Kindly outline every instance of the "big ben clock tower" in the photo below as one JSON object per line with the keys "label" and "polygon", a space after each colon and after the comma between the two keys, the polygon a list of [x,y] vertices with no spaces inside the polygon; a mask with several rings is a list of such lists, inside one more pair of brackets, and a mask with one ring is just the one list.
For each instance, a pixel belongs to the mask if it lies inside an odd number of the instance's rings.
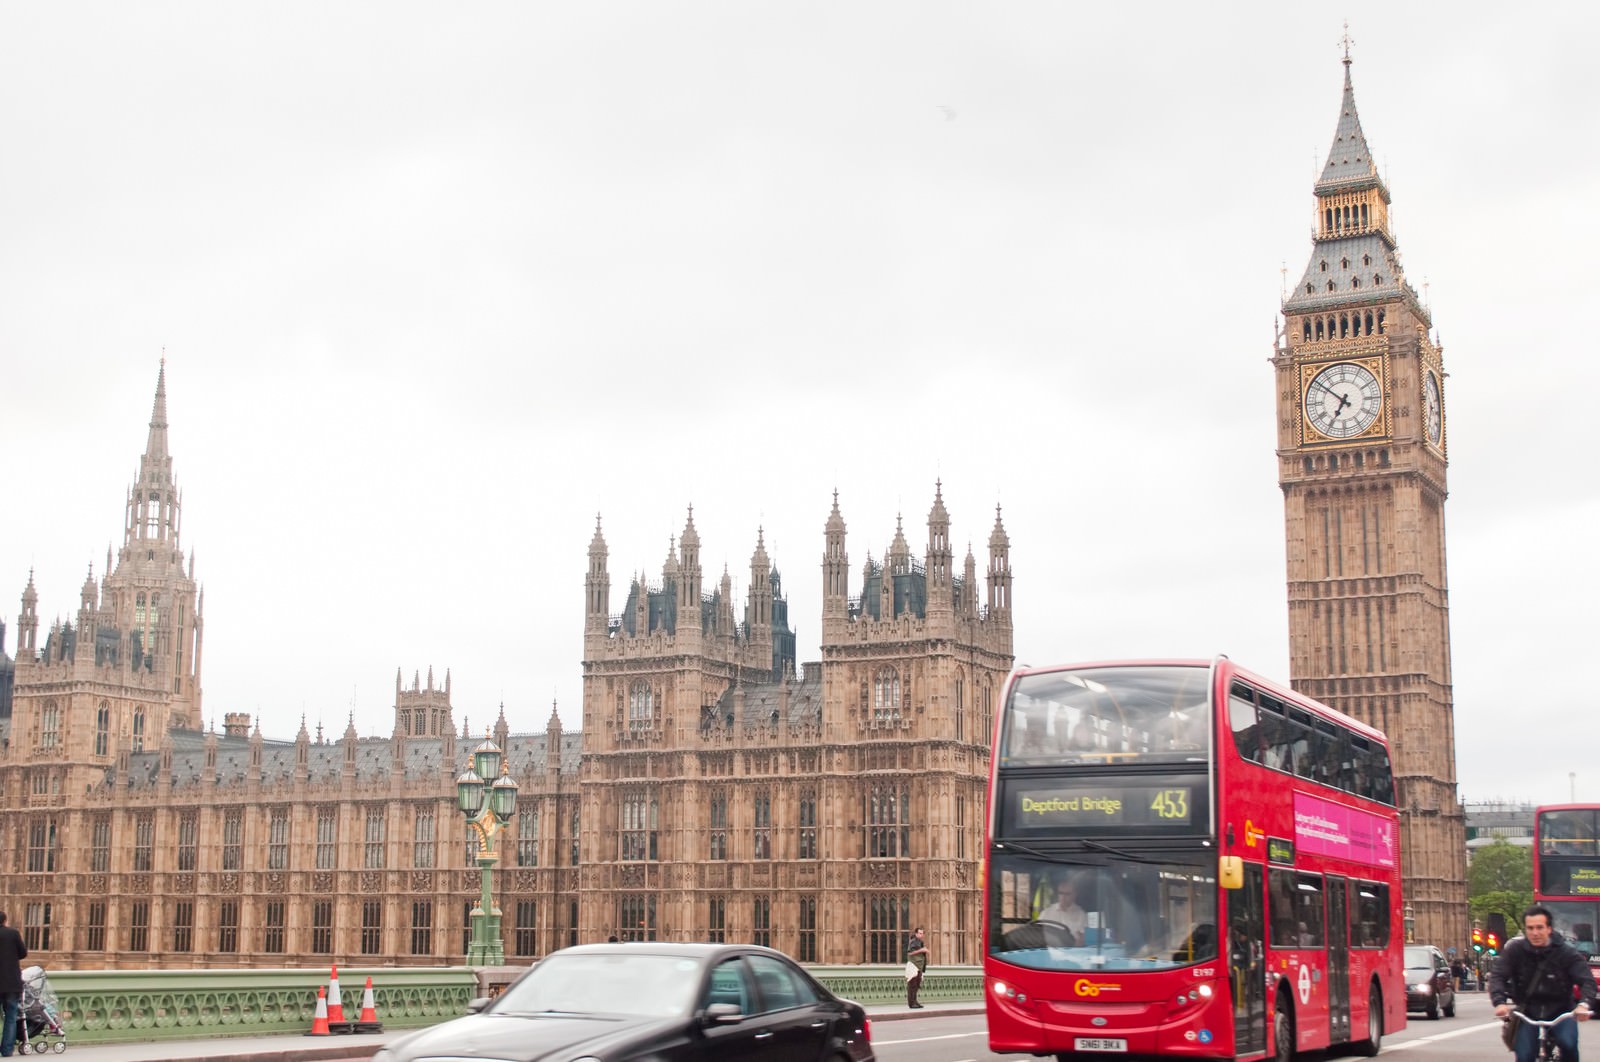
{"label": "big ben clock tower", "polygon": [[1414,910],[1416,940],[1454,944],[1467,924],[1464,821],[1456,788],[1445,541],[1447,431],[1442,350],[1431,334],[1431,315],[1406,279],[1390,224],[1390,193],[1375,167],[1356,112],[1347,48],[1342,103],[1334,141],[1314,191],[1317,201],[1312,252],[1304,275],[1283,302],[1284,323],[1273,361],[1277,388],[1279,477],[1285,500],[1291,673],[1293,687],[1385,732],[1391,741],[1399,802],[1405,902]]}

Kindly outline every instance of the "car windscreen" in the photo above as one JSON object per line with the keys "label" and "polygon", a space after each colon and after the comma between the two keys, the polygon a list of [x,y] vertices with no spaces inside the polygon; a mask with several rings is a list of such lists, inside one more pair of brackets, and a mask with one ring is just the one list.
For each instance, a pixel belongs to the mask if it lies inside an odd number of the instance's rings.
{"label": "car windscreen", "polygon": [[1422,970],[1433,971],[1435,967],[1433,956],[1429,949],[1421,948],[1407,947],[1404,954],[1406,970]]}
{"label": "car windscreen", "polygon": [[652,954],[642,948],[621,952],[578,954],[555,953],[542,960],[532,971],[497,998],[489,1012],[496,1014],[596,1014],[662,1018],[689,1015],[700,986],[702,965],[696,960],[677,955]]}

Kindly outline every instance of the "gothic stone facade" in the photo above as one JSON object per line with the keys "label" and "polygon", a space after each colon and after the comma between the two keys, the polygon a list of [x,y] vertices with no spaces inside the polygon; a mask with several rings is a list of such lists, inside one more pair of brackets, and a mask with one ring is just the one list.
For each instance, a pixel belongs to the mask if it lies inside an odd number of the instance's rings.
{"label": "gothic stone facade", "polygon": [[[705,595],[692,517],[654,588],[637,579],[621,614],[610,615],[605,543],[596,528],[585,595],[584,732],[564,732],[554,710],[542,732],[512,733],[502,708],[492,732],[521,791],[494,881],[508,957],[524,959],[604,936],[762,940],[810,961],[894,961],[913,921],[927,925],[940,961],[978,961],[978,874],[992,702],[1011,663],[1010,546],[996,512],[983,602],[970,550],[962,575],[952,572],[948,515],[936,491],[925,563],[914,561],[902,533],[883,562],[866,561],[861,595],[849,597],[843,521],[836,503],[825,528],[823,661],[798,670],[780,582],[759,535],[742,622],[734,622],[730,579]],[[38,595],[31,574],[22,598],[12,719],[0,721],[0,894],[32,950],[55,968],[275,966],[350,961],[429,965],[462,961],[479,878],[455,800],[454,781],[476,741],[464,719],[458,736],[450,679],[397,678],[392,736],[359,739],[352,724],[333,742],[302,725],[294,741],[267,740],[244,713],[226,713],[222,730],[201,730],[201,599],[178,545],[180,511],[168,453],[164,369],[144,458],[128,501],[123,550],[101,583],[86,580],[76,623],[56,624],[38,645]]]}
{"label": "gothic stone facade", "polygon": [[1445,541],[1446,458],[1442,350],[1431,334],[1431,316],[1404,275],[1390,223],[1390,194],[1373,161],[1358,119],[1347,57],[1343,98],[1334,142],[1318,183],[1314,246],[1305,274],[1283,303],[1284,326],[1273,358],[1278,392],[1280,481],[1285,500],[1292,680],[1295,688],[1387,733],[1392,743],[1401,813],[1401,858],[1406,901],[1416,909],[1416,939],[1444,943],[1458,940],[1467,924],[1464,820],[1456,788]]}
{"label": "gothic stone facade", "polygon": [[926,560],[915,561],[900,527],[883,562],[866,560],[860,596],[850,597],[844,522],[836,501],[824,529],[822,659],[796,674],[779,581],[758,535],[742,622],[735,623],[726,573],[716,593],[703,593],[698,534],[691,514],[654,588],[635,578],[621,614],[610,614],[607,547],[598,527],[590,549],[585,628],[583,818],[603,828],[585,834],[581,872],[585,932],[633,938],[751,940],[776,946],[808,962],[898,962],[908,930],[922,924],[940,961],[978,962],[981,903],[977,888],[993,702],[1012,663],[1010,546],[998,513],[990,538],[984,598],[970,549],[961,575],[953,570],[949,515],[937,489],[929,516]]}

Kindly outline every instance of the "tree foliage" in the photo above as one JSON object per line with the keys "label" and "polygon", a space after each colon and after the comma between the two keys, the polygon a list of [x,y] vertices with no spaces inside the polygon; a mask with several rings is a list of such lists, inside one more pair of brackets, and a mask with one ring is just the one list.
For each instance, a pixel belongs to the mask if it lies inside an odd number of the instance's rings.
{"label": "tree foliage", "polygon": [[1473,850],[1468,871],[1468,898],[1471,918],[1485,921],[1492,912],[1505,915],[1508,933],[1519,933],[1523,910],[1533,902],[1532,881],[1532,848],[1510,845],[1503,839],[1497,838],[1492,844]]}

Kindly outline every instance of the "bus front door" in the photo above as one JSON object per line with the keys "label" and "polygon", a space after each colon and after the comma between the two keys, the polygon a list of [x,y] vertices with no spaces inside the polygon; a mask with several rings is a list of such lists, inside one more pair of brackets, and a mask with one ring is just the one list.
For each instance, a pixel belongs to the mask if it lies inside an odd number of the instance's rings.
{"label": "bus front door", "polygon": [[1234,1019],[1235,1055],[1242,1057],[1266,1052],[1266,991],[1264,899],[1264,869],[1261,864],[1245,862],[1243,887],[1228,891],[1228,954],[1230,965],[1230,984]]}

